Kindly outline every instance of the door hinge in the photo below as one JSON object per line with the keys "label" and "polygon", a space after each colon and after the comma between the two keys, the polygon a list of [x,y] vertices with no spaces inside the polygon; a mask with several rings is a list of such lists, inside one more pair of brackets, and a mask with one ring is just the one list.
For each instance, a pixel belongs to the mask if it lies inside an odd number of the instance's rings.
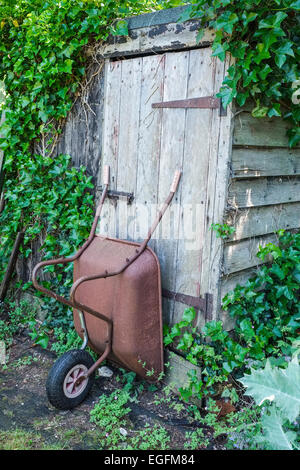
{"label": "door hinge", "polygon": [[228,111],[222,106],[222,102],[220,98],[218,98],[211,96],[206,97],[191,98],[180,100],[176,100],[163,102],[153,103],[152,106],[154,108],[190,108],[213,109],[219,109],[219,116],[226,116]]}
{"label": "door hinge", "polygon": [[213,303],[213,298],[212,294],[206,293],[204,298],[192,296],[180,293],[173,292],[166,289],[162,289],[162,293],[163,297],[174,300],[190,307],[194,307],[196,311],[202,311],[205,317],[205,320],[208,321],[212,319]]}

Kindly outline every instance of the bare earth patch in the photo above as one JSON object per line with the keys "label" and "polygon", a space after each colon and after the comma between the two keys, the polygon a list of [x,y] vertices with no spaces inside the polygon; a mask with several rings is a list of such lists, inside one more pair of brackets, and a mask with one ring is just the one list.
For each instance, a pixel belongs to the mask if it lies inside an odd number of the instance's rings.
{"label": "bare earth patch", "polygon": [[[0,449],[20,448],[37,449],[101,449],[101,443],[99,429],[96,425],[90,422],[90,412],[100,397],[104,394],[108,395],[123,386],[120,380],[120,371],[109,363],[114,372],[113,378],[97,377],[89,397],[78,407],[69,411],[61,411],[56,409],[48,402],[45,389],[45,385],[48,372],[56,358],[55,354],[39,347],[32,347],[32,342],[26,335],[15,337],[10,353],[9,362],[6,369],[0,368]],[[186,407],[173,394],[168,401],[162,387],[155,391],[149,390],[146,383],[143,391],[139,394],[138,401],[127,405],[132,409],[127,418],[129,436],[134,434],[135,430],[143,429],[146,423],[151,427],[157,424],[164,427],[170,436],[169,449],[182,449],[186,433],[197,429],[197,423],[189,421]],[[214,442],[209,448],[222,448],[221,443]],[[205,431],[205,438],[211,438],[209,429]]]}

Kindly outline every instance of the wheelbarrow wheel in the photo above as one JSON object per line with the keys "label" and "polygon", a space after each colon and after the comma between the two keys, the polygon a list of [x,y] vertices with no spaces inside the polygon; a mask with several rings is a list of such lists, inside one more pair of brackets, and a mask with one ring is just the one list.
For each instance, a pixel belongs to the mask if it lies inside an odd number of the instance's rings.
{"label": "wheelbarrow wheel", "polygon": [[46,386],[47,395],[50,402],[56,408],[65,410],[67,409],[71,409],[77,406],[85,399],[92,387],[94,380],[94,373],[86,379],[79,381],[80,377],[85,375],[94,362],[90,354],[83,350],[70,350],[65,353],[55,362],[48,375]]}

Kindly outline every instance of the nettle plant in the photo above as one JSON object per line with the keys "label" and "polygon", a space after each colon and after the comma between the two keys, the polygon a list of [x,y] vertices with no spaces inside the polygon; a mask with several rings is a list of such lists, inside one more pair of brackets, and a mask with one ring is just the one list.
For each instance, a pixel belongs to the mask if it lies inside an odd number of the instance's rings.
{"label": "nettle plant", "polygon": [[223,298],[223,307],[235,321],[235,327],[232,335],[223,329],[222,321],[210,321],[199,331],[191,325],[196,315],[194,308],[186,309],[180,322],[171,327],[165,325],[164,338],[165,345],[176,344],[176,348],[184,353],[186,357],[192,364],[199,365],[202,369],[202,376],[200,380],[195,370],[190,373],[190,384],[185,388],[181,389],[182,396],[186,399],[192,396],[199,398],[208,395],[214,395],[218,390],[218,384],[226,385],[231,376],[240,377],[246,369],[252,368],[259,369],[265,365],[267,358],[273,366],[285,367],[294,355],[300,354],[300,343],[299,339],[300,325],[300,233],[291,233],[280,231],[278,245],[270,243],[260,249],[257,256],[268,263],[260,268],[255,276],[249,280],[244,286],[237,285],[235,289]]}
{"label": "nettle plant", "polygon": [[[207,25],[215,30],[216,34],[213,44],[213,55],[224,61],[227,51],[234,58],[234,62],[230,67],[219,94],[225,107],[235,98],[238,105],[243,106],[249,98],[253,100],[252,113],[254,117],[275,116],[281,116],[289,120],[292,128],[288,131],[290,146],[296,145],[300,140],[300,111],[299,100],[295,98],[295,89],[300,78],[300,60],[299,35],[300,23],[299,16],[300,4],[298,0],[193,0],[180,19],[196,18],[201,20],[203,27]],[[203,34],[203,29],[199,31],[198,37],[199,41]]]}

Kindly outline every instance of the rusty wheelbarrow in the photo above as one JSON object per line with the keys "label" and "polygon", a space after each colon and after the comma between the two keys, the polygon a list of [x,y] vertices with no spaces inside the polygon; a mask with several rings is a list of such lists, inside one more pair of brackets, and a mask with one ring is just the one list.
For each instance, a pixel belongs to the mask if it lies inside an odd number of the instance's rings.
{"label": "rusty wheelbarrow", "polygon": [[[91,389],[96,369],[107,358],[119,365],[133,371],[143,378],[155,382],[163,371],[162,311],[160,268],[157,256],[147,245],[162,217],[171,202],[180,180],[181,172],[176,171],[169,195],[158,214],[143,243],[138,243],[105,237],[96,234],[96,230],[105,198],[107,194],[109,182],[109,166],[104,167],[104,183],[102,196],[97,209],[89,237],[73,257],[44,261],[35,266],[32,277],[36,289],[73,308],[74,327],[83,341],[81,349],[70,350],[58,358],[49,373],[46,386],[48,398],[52,405],[60,409],[71,409],[83,401]],[[40,285],[37,280],[38,271],[45,266],[70,263],[74,261],[74,283],[70,292],[70,299],[65,298]],[[100,356],[96,363],[85,349],[87,345]]]}

